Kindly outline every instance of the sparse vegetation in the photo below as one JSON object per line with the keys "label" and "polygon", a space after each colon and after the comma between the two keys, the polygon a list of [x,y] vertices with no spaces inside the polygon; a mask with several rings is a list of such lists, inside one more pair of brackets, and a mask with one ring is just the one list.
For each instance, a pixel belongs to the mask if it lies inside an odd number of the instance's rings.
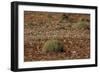
{"label": "sparse vegetation", "polygon": [[61,60],[78,59],[85,59],[90,58],[90,15],[88,14],[69,13],[65,13],[47,12],[39,12],[25,11],[24,14],[24,60],[25,62],[30,61],[34,61],[57,60]]}
{"label": "sparse vegetation", "polygon": [[77,24],[79,29],[87,29],[89,26],[88,22],[87,22],[82,19],[81,18],[79,22],[77,22]]}
{"label": "sparse vegetation", "polygon": [[44,53],[53,52],[63,52],[64,50],[63,43],[61,41],[55,40],[49,40],[46,42],[45,43],[42,49],[43,54]]}

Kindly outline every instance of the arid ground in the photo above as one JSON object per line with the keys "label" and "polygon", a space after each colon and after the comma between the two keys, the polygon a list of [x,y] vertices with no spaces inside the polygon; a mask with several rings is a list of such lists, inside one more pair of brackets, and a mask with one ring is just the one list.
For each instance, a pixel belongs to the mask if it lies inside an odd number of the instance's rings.
{"label": "arid ground", "polygon": [[[86,59],[90,58],[90,15],[88,14],[70,13],[64,13],[46,12],[40,12],[24,11],[24,60],[25,62],[32,61],[37,61],[60,60],[67,60],[72,59],[70,60],[79,59]],[[44,53],[43,54],[42,49],[46,41],[50,40],[51,39],[56,39],[62,41],[62,42],[64,46],[63,49],[65,50],[62,52],[50,52]]]}

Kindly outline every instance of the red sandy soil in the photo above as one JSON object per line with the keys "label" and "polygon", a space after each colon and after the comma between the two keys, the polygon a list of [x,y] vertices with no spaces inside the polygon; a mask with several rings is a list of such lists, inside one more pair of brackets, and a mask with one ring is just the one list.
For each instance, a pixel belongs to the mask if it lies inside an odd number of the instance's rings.
{"label": "red sandy soil", "polygon": [[[30,61],[53,60],[61,60],[78,59],[85,59],[90,58],[90,15],[86,14],[78,14],[72,13],[74,14],[68,13],[57,13],[41,12],[37,12],[25,11],[24,14],[24,60],[25,62]],[[51,39],[54,38],[55,38],[63,42],[64,46],[64,52],[56,52],[42,53],[42,48],[46,41]],[[88,25],[88,26],[80,28],[78,26],[78,21],[79,23],[81,18],[85,23],[83,23]]]}

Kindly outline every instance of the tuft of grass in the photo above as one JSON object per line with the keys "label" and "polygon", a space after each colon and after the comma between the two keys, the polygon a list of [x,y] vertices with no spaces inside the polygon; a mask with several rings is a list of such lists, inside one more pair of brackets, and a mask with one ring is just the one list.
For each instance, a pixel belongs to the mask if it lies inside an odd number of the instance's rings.
{"label": "tuft of grass", "polygon": [[76,24],[78,24],[78,28],[81,29],[89,29],[89,22],[88,24],[85,20],[84,22],[83,19],[79,19],[81,20]]}
{"label": "tuft of grass", "polygon": [[43,54],[44,53],[53,52],[63,52],[64,50],[62,42],[58,40],[50,40],[46,41],[42,49]]}

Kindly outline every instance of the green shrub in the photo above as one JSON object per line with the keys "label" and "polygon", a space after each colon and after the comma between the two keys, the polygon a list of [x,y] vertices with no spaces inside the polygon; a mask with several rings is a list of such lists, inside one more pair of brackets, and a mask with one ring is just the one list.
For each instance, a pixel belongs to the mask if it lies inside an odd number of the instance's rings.
{"label": "green shrub", "polygon": [[63,50],[63,45],[61,41],[55,40],[50,40],[46,41],[46,42],[43,47],[42,50],[43,53],[52,52],[63,52],[64,48]]}
{"label": "green shrub", "polygon": [[81,30],[81,28],[85,28],[86,27],[86,23],[82,21],[81,20],[78,24],[78,26]]}
{"label": "green shrub", "polygon": [[80,21],[78,23],[78,28],[81,29],[85,29],[89,28],[89,23],[87,23],[87,22],[82,20],[81,18]]}

